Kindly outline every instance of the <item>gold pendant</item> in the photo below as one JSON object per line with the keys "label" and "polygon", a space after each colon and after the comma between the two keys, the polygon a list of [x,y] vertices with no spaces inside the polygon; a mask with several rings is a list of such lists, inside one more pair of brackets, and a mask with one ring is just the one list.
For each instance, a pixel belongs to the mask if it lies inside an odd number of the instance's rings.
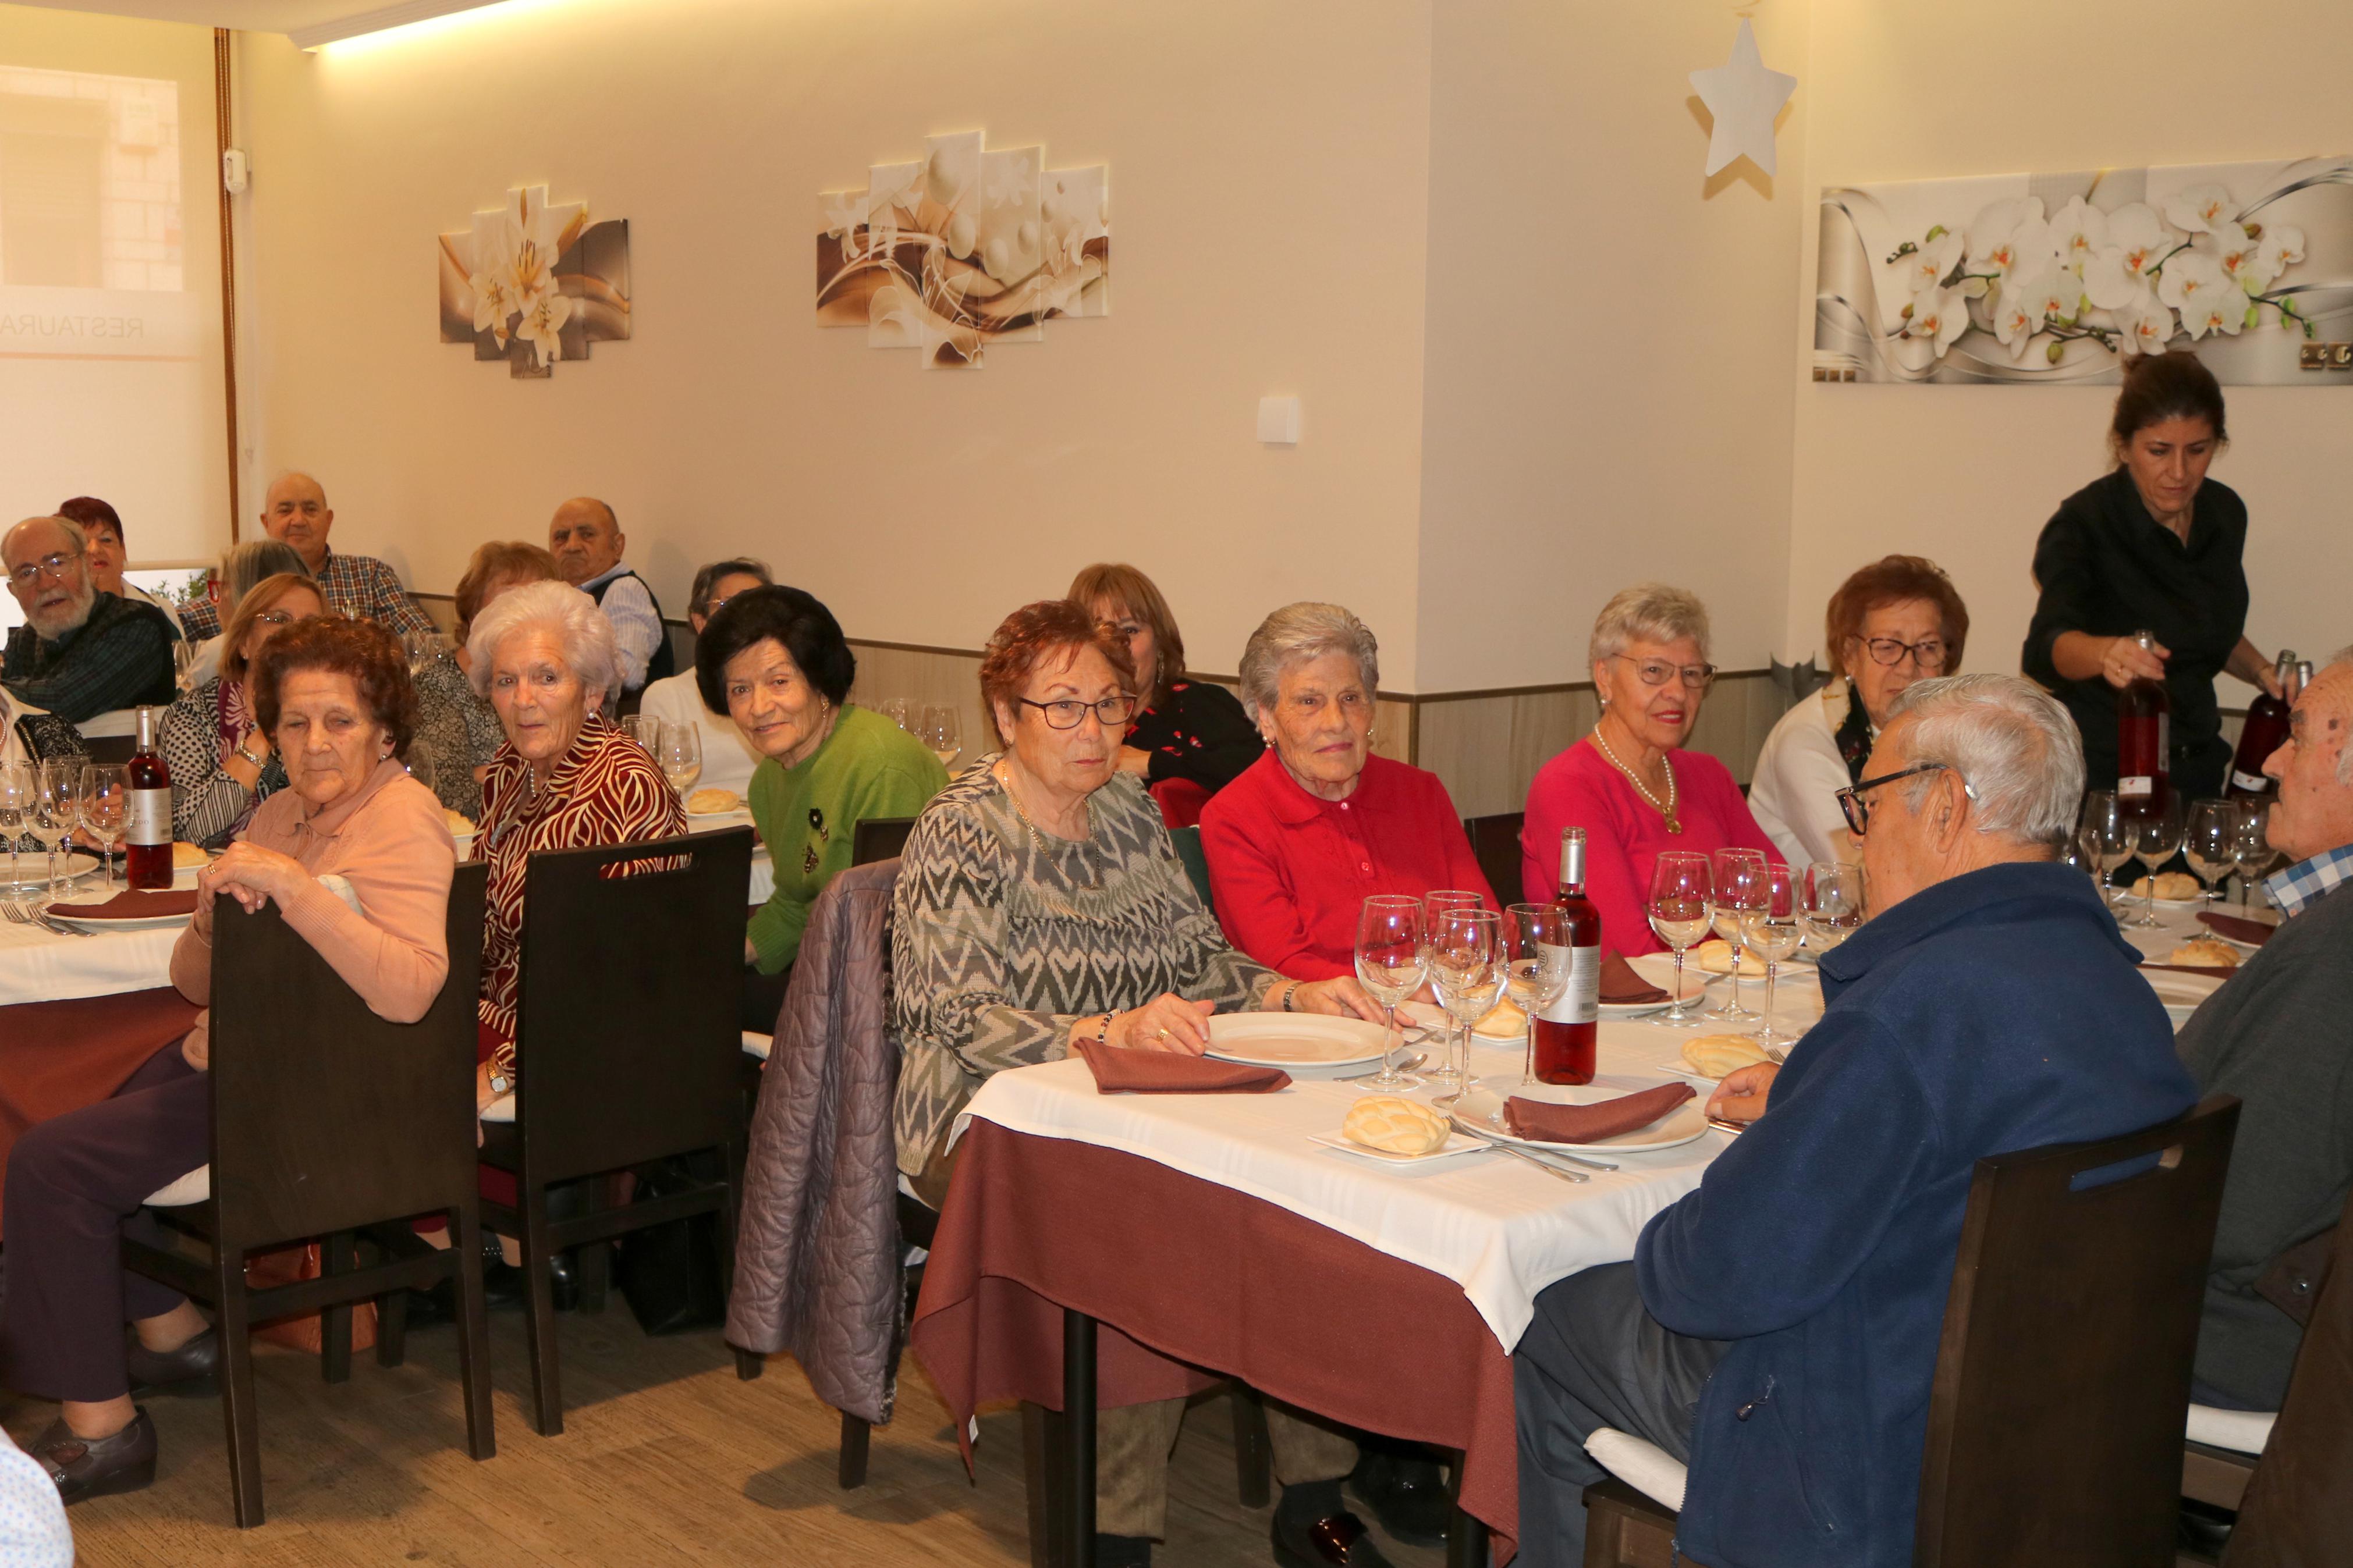
{"label": "gold pendant", "polygon": [[1683,830],[1677,816],[1670,814],[1665,816],[1664,824],[1666,832],[1672,835],[1680,835]]}

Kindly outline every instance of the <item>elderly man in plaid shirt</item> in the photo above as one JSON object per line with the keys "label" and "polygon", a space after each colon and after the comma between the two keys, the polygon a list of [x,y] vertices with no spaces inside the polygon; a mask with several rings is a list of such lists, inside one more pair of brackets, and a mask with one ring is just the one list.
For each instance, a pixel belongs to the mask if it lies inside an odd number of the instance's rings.
{"label": "elderly man in plaid shirt", "polygon": [[2278,928],[2181,1028],[2176,1045],[2202,1092],[2235,1094],[2243,1104],[2211,1258],[2195,1367],[2195,1398],[2202,1404],[2264,1411],[2279,1409],[2334,1227],[2353,1186],[2353,1038],[2345,1022],[2353,1010],[2353,648],[2347,648],[2305,688],[2293,710],[2291,738],[2264,764],[2279,787],[2267,821],[2268,841],[2291,862],[2263,885],[2284,916]]}
{"label": "elderly man in plaid shirt", "polygon": [[[308,474],[287,473],[270,486],[260,520],[268,536],[293,547],[311,574],[331,612],[375,620],[398,636],[414,632],[433,633],[434,623],[410,597],[394,571],[376,558],[331,552],[327,542],[334,516],[318,482]],[[220,633],[223,612],[235,609],[200,598],[184,611],[182,618],[191,640],[204,640]]]}

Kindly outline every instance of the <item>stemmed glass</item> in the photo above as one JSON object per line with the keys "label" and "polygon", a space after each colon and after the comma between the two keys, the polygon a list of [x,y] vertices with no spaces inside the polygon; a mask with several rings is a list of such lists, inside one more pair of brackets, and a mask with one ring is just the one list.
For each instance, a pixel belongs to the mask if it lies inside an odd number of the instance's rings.
{"label": "stemmed glass", "polygon": [[30,805],[31,831],[47,852],[47,894],[53,900],[65,889],[58,870],[58,853],[79,824],[82,763],[79,763],[47,762],[37,766]]}
{"label": "stemmed glass", "polygon": [[913,732],[915,727],[910,717],[910,700],[902,696],[881,700],[876,706],[876,710],[903,731]]}
{"label": "stemmed glass", "polygon": [[1507,993],[1529,1020],[1522,1085],[1534,1084],[1533,1050],[1536,1018],[1562,997],[1570,983],[1573,959],[1566,914],[1553,905],[1521,902],[1509,905],[1504,913],[1502,929]]}
{"label": "stemmed glass", "polygon": [[431,756],[419,747],[413,745],[404,765],[409,774],[428,790],[438,792],[436,767]]}
{"label": "stemmed glass", "polygon": [[1685,952],[1706,937],[1711,922],[1709,906],[1714,895],[1710,862],[1704,853],[1662,851],[1656,859],[1649,894],[1648,915],[1653,931],[1672,950],[1674,964],[1674,994],[1672,1007],[1653,1016],[1652,1025],[1679,1027],[1697,1016],[1683,985]]}
{"label": "stemmed glass", "polygon": [[2088,858],[2100,872],[2103,900],[2113,906],[2116,897],[2113,873],[2129,862],[2133,856],[2133,822],[2114,791],[2097,790],[2086,794],[2077,833]]}
{"label": "stemmed glass", "polygon": [[1819,955],[1832,951],[1858,929],[1864,919],[1863,879],[1861,867],[1832,861],[1810,864],[1799,890],[1799,918],[1808,950]]}
{"label": "stemmed glass", "polygon": [[1449,1099],[1462,1093],[1470,1084],[1469,1054],[1472,1027],[1493,1009],[1503,992],[1504,981],[1500,916],[1482,907],[1448,909],[1435,917],[1430,925],[1430,978],[1441,1006],[1454,1022],[1459,1043],[1450,1040],[1446,1063],[1427,1076],[1430,1082],[1453,1090]]}
{"label": "stemmed glass", "polygon": [[1395,1069],[1391,1061],[1399,1035],[1396,1007],[1422,984],[1427,966],[1425,941],[1427,928],[1421,900],[1402,894],[1366,897],[1361,909],[1355,945],[1355,966],[1359,982],[1387,1013],[1380,1072],[1366,1081],[1374,1089],[1391,1089],[1414,1087],[1419,1080]]}
{"label": "stemmed glass", "polygon": [[2182,847],[2188,865],[2202,884],[2209,902],[2221,899],[2221,880],[2233,869],[2236,862],[2236,844],[2241,808],[2237,803],[2220,799],[2201,799],[2192,804]]}
{"label": "stemmed glass", "polygon": [[663,722],[654,755],[666,778],[681,800],[700,778],[702,763],[698,726],[685,722]]}
{"label": "stemmed glass", "polygon": [[1788,865],[1768,862],[1764,868],[1757,903],[1742,910],[1739,924],[1746,947],[1766,960],[1767,994],[1762,1026],[1748,1037],[1764,1045],[1793,1043],[1798,1036],[1775,1029],[1771,1021],[1779,963],[1796,952],[1802,934],[1799,924],[1796,882]]}
{"label": "stemmed glass", "polygon": [[201,644],[183,637],[174,641],[172,645],[175,686],[182,697],[189,694],[195,687],[194,673],[201,654]]}
{"label": "stemmed glass", "polygon": [[2258,880],[2274,869],[2279,858],[2268,838],[2269,801],[2242,803],[2234,842],[2234,861],[2241,876],[2242,914],[2250,912],[2252,893]]}
{"label": "stemmed glass", "polygon": [[21,837],[26,829],[34,785],[32,768],[24,763],[0,763],[0,837],[5,840],[10,861],[9,884],[12,890],[18,883]]}
{"label": "stemmed glass", "polygon": [[957,710],[952,706],[934,705],[923,709],[918,736],[938,757],[944,766],[951,764],[961,752],[960,722]]}
{"label": "stemmed glass", "polygon": [[2126,923],[2137,929],[2159,929],[2162,923],[2154,916],[2156,877],[2158,868],[2181,848],[2184,825],[2179,802],[2169,798],[2149,804],[2131,818],[2133,855],[2147,868],[2144,881],[2147,889],[2145,909],[2142,917]]}
{"label": "stemmed glass", "polygon": [[1708,909],[1716,935],[1729,943],[1733,959],[1729,987],[1723,1003],[1698,1015],[1709,1020],[1746,1022],[1758,1018],[1758,1015],[1739,1005],[1738,985],[1745,942],[1741,919],[1747,911],[1764,907],[1767,899],[1766,858],[1760,850],[1736,847],[1715,850],[1712,860],[1713,896]]}
{"label": "stemmed glass", "polygon": [[100,842],[105,889],[110,893],[113,890],[111,857],[115,840],[123,833],[126,825],[129,784],[128,767],[121,764],[87,764],[83,769],[79,810],[79,826]]}
{"label": "stemmed glass", "polygon": [[403,634],[401,640],[407,665],[413,679],[417,678],[440,656],[443,646],[438,633],[413,631]]}

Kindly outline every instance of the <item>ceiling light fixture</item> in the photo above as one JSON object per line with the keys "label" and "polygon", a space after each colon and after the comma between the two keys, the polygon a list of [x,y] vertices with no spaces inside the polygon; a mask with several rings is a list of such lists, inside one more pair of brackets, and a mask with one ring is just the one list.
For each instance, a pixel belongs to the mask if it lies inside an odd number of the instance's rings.
{"label": "ceiling light fixture", "polygon": [[400,0],[394,4],[318,25],[291,30],[288,36],[299,48],[311,52],[325,45],[501,4],[503,0]]}

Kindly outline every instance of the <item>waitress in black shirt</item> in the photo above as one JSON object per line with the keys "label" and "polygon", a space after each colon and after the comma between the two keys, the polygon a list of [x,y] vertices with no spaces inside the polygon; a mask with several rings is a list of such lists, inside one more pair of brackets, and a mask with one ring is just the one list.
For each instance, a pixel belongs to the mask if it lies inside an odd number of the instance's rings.
{"label": "waitress in black shirt", "polygon": [[[2117,468],[2067,499],[2042,532],[2032,564],[2041,596],[2023,647],[2022,669],[2065,702],[2082,732],[2090,788],[2114,788],[2117,774],[2116,691],[2139,676],[2164,680],[2170,699],[2169,770],[2175,794],[2184,797],[2221,795],[2231,756],[2211,683],[2220,671],[2273,690],[2272,665],[2243,635],[2250,595],[2242,563],[2248,513],[2238,493],[2206,478],[2209,464],[2227,441],[2223,396],[2211,373],[2192,354],[2169,353],[2128,361],[2109,433]],[[2144,628],[2154,634],[2155,655],[2140,650],[2132,634]]]}
{"label": "waitress in black shirt", "polygon": [[1119,754],[1120,770],[1141,775],[1149,786],[1173,778],[1200,785],[1204,796],[1213,795],[1257,760],[1265,744],[1236,697],[1220,685],[1186,679],[1183,643],[1165,598],[1149,577],[1129,564],[1097,563],[1081,570],[1066,595],[1126,640],[1134,661],[1139,705]]}

